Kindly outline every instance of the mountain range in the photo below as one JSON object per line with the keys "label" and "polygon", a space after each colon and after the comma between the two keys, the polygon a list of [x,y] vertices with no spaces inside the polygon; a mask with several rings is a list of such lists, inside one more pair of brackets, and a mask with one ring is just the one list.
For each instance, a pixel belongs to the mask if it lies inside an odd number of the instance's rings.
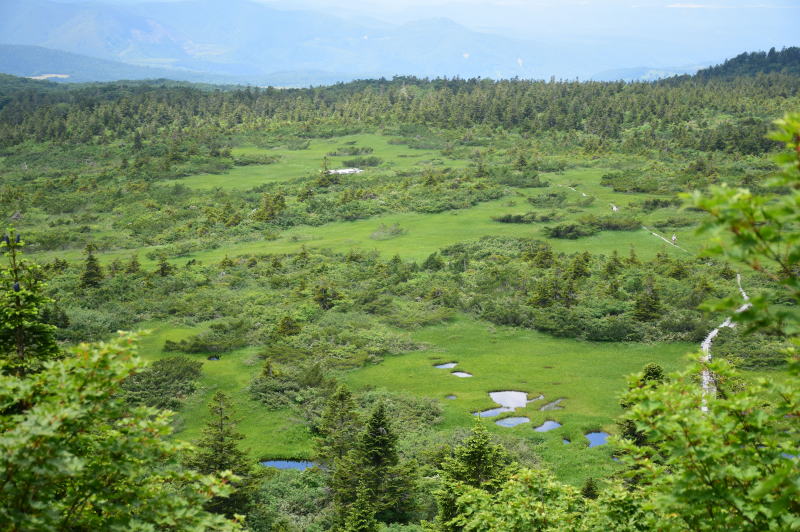
{"label": "mountain range", "polygon": [[51,0],[3,0],[0,7],[0,71],[21,76],[48,76],[57,81],[104,81],[123,78],[140,79],[163,77],[191,81],[286,86],[298,86],[394,75],[510,78],[589,77],[602,70],[597,79],[645,79],[678,73],[690,73],[697,68],[642,68],[621,70],[601,47],[540,42],[475,31],[442,17],[394,24],[365,17],[354,18],[316,11],[280,9],[249,0],[197,0],[143,3],[56,2]]}

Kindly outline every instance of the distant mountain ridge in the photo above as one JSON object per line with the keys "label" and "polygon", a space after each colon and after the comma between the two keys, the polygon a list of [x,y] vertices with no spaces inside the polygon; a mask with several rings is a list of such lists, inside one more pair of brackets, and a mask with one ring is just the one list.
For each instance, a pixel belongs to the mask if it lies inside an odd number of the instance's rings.
{"label": "distant mountain ridge", "polygon": [[320,82],[329,82],[334,78],[374,77],[407,74],[422,76],[543,77],[553,68],[543,59],[554,54],[538,52],[534,43],[474,32],[446,19],[435,19],[394,26],[379,24],[371,26],[316,12],[276,10],[266,5],[245,0],[162,2],[126,6],[97,3],[59,3],[48,0],[4,0],[0,5],[0,43],[36,46],[141,66],[210,73],[264,85],[273,73],[300,72],[299,78],[308,81],[308,73],[318,72]]}
{"label": "distant mountain ridge", "polygon": [[122,80],[168,78],[186,81],[214,83],[230,83],[236,80],[217,75],[171,69],[137,66],[115,61],[95,58],[36,46],[0,44],[0,72],[17,76],[38,79],[49,79],[53,81],[74,82],[100,82]]}
{"label": "distant mountain ridge", "polygon": [[[341,81],[410,75],[420,77],[469,77],[544,79],[575,79],[574,71],[584,72],[580,79],[650,81],[676,75],[693,74],[698,66],[620,68],[607,57],[612,41],[562,43],[558,45],[473,31],[446,18],[423,19],[401,24],[392,24],[363,17],[350,19],[322,12],[280,9],[251,0],[217,0],[153,1],[149,3],[112,2],[108,0],[59,2],[51,0],[0,0],[0,71],[22,76],[69,75],[54,81],[69,82],[164,78],[194,82],[291,87],[329,84]],[[658,64],[659,56],[652,56],[653,64]]]}

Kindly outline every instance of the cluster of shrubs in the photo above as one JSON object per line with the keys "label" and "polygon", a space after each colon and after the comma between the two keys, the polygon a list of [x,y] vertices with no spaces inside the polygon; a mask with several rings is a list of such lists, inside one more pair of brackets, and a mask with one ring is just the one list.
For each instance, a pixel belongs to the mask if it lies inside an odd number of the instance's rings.
{"label": "cluster of shrubs", "polygon": [[633,231],[641,228],[641,222],[638,218],[628,215],[614,215],[602,216],[588,215],[582,217],[576,222],[565,223],[550,227],[544,227],[543,232],[548,238],[563,239],[575,239],[593,235],[603,230],[616,231]]}
{"label": "cluster of shrubs", "polygon": [[326,155],[331,156],[353,156],[368,155],[374,152],[373,148],[369,147],[346,146],[344,147],[339,147],[336,151],[330,152]]}
{"label": "cluster of shrubs", "polygon": [[492,217],[491,219],[496,222],[503,223],[526,224],[541,222],[550,222],[557,221],[563,218],[563,215],[555,211],[549,211],[551,212],[543,213],[530,212],[523,214],[506,214]]}

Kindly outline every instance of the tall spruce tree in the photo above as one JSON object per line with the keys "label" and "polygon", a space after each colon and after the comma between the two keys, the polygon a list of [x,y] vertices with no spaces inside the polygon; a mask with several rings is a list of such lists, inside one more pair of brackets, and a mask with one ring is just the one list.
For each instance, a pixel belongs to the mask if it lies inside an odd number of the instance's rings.
{"label": "tall spruce tree", "polygon": [[342,459],[355,445],[355,438],[361,426],[352,395],[345,385],[339,385],[326,403],[318,425],[317,452],[318,460],[322,463],[332,465],[336,459]]}
{"label": "tall spruce tree", "polygon": [[372,499],[372,494],[365,484],[360,483],[356,492],[356,499],[349,511],[343,529],[346,532],[376,532],[378,529],[378,523],[375,517],[375,508]]}
{"label": "tall spruce tree", "polygon": [[335,460],[334,470],[331,479],[331,486],[338,517],[342,526],[358,496],[358,490],[361,485],[371,493],[374,506],[376,519],[383,522],[403,522],[409,519],[414,509],[414,499],[416,470],[413,464],[400,462],[396,446],[397,437],[390,425],[385,406],[381,403],[377,406],[368,420],[354,448],[343,457]]}
{"label": "tall spruce tree", "polygon": [[186,459],[186,465],[201,474],[218,474],[225,471],[229,471],[238,476],[238,480],[231,483],[235,490],[229,497],[215,497],[209,500],[205,506],[209,511],[230,516],[237,513],[245,513],[249,497],[250,482],[253,477],[251,461],[246,453],[238,447],[238,442],[245,437],[235,429],[237,422],[234,418],[230,397],[218,390],[209,403],[210,416],[202,432],[202,437],[196,443],[196,450]]}
{"label": "tall spruce tree", "polygon": [[459,526],[453,523],[453,519],[459,515],[460,511],[457,500],[466,487],[478,488],[488,493],[497,493],[515,470],[517,466],[503,447],[493,442],[486,428],[476,420],[469,437],[455,448],[450,456],[446,457],[440,467],[442,482],[441,488],[434,493],[438,509],[435,525],[438,530],[445,531],[461,530]]}
{"label": "tall spruce tree", "polygon": [[636,297],[634,305],[634,317],[640,321],[650,321],[659,317],[661,306],[660,299],[652,277],[648,277],[646,281],[643,289]]}
{"label": "tall spruce tree", "polygon": [[41,280],[41,270],[39,266],[22,258],[22,249],[25,243],[13,228],[0,241],[0,247],[3,251],[7,261],[5,266],[0,269],[0,370],[4,373],[21,377],[40,371],[45,361],[58,357],[59,349],[54,336],[55,327],[44,322],[42,316],[45,306],[53,302],[42,294],[44,286]]}
{"label": "tall spruce tree", "polygon": [[84,288],[91,288],[99,286],[103,279],[103,271],[97,259],[94,254],[95,247],[90,244],[85,247],[86,258],[84,264],[84,270],[81,276],[81,286]]}

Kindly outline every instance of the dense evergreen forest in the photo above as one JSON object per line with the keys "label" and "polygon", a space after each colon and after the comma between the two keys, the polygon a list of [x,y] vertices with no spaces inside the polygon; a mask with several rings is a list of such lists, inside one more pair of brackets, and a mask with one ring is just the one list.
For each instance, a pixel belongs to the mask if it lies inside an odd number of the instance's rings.
{"label": "dense evergreen forest", "polygon": [[62,85],[0,75],[0,210],[5,218],[0,271],[0,530],[8,530],[520,530],[793,530],[800,526],[800,394],[798,346],[800,151],[798,48],[741,55],[717,67],[655,83],[393,78],[304,89],[205,86],[165,81]]}

